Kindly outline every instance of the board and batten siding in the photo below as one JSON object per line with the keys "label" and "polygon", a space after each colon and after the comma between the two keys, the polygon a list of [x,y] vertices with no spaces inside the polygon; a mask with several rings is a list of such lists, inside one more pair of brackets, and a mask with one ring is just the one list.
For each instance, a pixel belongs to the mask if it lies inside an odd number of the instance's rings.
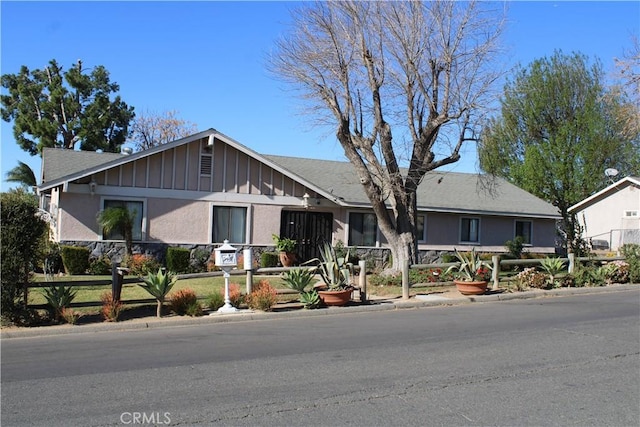
{"label": "board and batten siding", "polygon": [[290,178],[235,148],[217,140],[213,147],[208,147],[205,140],[199,140],[163,151],[115,167],[95,175],[96,184],[114,187],[146,188],[157,189],[195,191],[209,193],[234,193],[252,195],[283,196],[301,197],[309,190]]}

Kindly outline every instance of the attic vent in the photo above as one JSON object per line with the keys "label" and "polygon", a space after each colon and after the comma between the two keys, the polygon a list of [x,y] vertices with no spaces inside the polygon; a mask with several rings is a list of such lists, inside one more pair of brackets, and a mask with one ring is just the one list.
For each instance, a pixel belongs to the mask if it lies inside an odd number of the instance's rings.
{"label": "attic vent", "polygon": [[210,176],[212,173],[212,156],[210,155],[201,155],[200,162],[200,174]]}

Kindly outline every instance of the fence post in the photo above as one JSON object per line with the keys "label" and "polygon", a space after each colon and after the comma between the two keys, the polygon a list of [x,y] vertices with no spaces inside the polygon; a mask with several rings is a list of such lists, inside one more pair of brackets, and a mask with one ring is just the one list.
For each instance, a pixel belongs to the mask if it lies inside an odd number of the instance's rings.
{"label": "fence post", "polygon": [[252,248],[243,249],[244,269],[246,272],[246,293],[247,295],[251,294],[252,290],[253,274],[253,257]]}
{"label": "fence post", "polygon": [[500,256],[498,255],[492,255],[492,282],[493,280],[492,290],[498,290],[499,286],[500,261]]}
{"label": "fence post", "polygon": [[405,260],[403,263],[402,270],[402,283],[403,299],[409,299],[409,260]]}
{"label": "fence post", "polygon": [[568,273],[571,274],[574,272],[575,268],[575,254],[573,253],[568,253],[568,258],[569,262],[568,269]]}
{"label": "fence post", "polygon": [[115,302],[120,301],[121,297],[121,293],[123,281],[123,275],[119,269],[120,263],[116,262],[112,262],[112,300]]}
{"label": "fence post", "polygon": [[358,284],[360,289],[360,298],[361,302],[367,302],[367,295],[366,272],[366,261],[360,259],[358,263],[359,267],[359,280]]}

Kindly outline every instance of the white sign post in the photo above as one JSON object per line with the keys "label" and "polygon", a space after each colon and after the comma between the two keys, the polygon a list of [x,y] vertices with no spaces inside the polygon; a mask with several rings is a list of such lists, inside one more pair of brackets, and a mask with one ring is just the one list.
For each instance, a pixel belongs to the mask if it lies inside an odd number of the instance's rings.
{"label": "white sign post", "polygon": [[220,267],[223,272],[225,281],[225,292],[224,305],[217,310],[218,313],[225,313],[236,312],[237,308],[232,305],[229,296],[229,289],[230,271],[237,267],[237,249],[231,246],[227,240],[225,240],[222,245],[214,250],[215,254],[215,262],[216,266]]}

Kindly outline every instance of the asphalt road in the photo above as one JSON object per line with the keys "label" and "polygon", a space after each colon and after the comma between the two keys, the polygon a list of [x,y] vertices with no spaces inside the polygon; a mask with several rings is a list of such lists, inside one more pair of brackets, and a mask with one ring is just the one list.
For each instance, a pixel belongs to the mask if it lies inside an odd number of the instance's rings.
{"label": "asphalt road", "polygon": [[2,339],[1,346],[1,426],[76,426],[169,425],[192,426],[225,425],[252,426],[342,425],[359,426],[428,426],[477,425],[525,426],[636,426],[640,425],[640,289],[599,294],[416,309],[212,324],[131,331],[87,333],[50,337]]}

